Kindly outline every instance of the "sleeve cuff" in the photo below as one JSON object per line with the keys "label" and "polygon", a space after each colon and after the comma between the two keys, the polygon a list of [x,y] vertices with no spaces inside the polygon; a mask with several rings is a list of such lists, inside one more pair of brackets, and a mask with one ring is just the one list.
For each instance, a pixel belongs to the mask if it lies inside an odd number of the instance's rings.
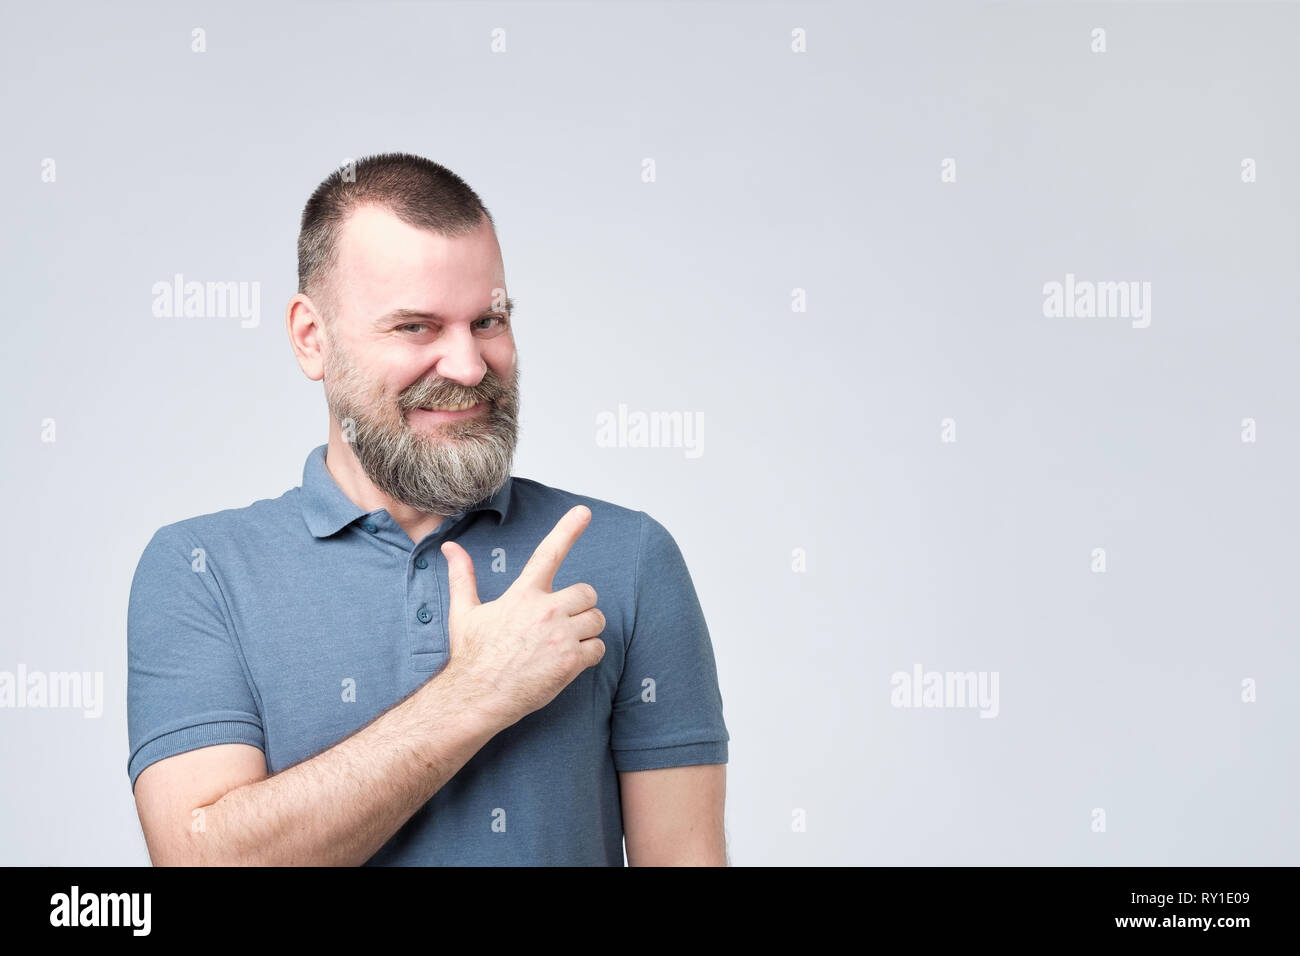
{"label": "sleeve cuff", "polygon": [[179,729],[154,738],[143,745],[133,754],[128,763],[128,773],[133,791],[140,773],[150,765],[165,758],[204,747],[229,743],[242,743],[254,746],[265,752],[264,734],[260,724],[237,720],[224,720],[195,725]]}
{"label": "sleeve cuff", "polygon": [[623,772],[656,769],[679,766],[706,764],[724,764],[728,762],[728,742],[724,740],[663,747],[612,751],[616,771]]}

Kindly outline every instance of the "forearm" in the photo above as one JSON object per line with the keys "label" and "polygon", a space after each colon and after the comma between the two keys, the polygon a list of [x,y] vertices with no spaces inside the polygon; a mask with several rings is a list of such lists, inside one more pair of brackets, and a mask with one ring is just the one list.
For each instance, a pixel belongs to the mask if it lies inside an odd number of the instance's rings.
{"label": "forearm", "polygon": [[189,834],[185,862],[197,865],[359,865],[367,860],[501,729],[485,716],[455,675],[445,671],[401,703],[337,745],[270,777],[235,789],[202,810],[203,828]]}

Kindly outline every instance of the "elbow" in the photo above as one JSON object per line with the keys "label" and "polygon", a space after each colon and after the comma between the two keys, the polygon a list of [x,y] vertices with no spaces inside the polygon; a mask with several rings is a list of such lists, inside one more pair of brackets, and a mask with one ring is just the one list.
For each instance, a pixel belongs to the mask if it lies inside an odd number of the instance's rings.
{"label": "elbow", "polygon": [[224,861],[219,854],[219,847],[209,834],[207,813],[212,807],[206,806],[191,810],[183,827],[176,827],[169,833],[151,832],[147,827],[144,831],[146,845],[152,867],[188,867],[229,865],[235,861]]}

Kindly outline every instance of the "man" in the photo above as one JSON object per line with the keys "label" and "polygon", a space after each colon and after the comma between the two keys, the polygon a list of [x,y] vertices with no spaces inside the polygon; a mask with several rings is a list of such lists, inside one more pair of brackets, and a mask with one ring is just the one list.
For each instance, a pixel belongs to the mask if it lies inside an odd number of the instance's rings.
{"label": "man", "polygon": [[711,642],[686,565],[671,535],[649,515],[510,475],[517,435],[518,367],[502,259],[491,215],[457,175],[421,157],[385,153],[328,176],[305,206],[299,240],[299,289],[287,306],[287,327],[296,359],[309,380],[322,380],[330,413],[328,442],[308,455],[301,485],[276,498],[163,526],[149,541],[135,574],[128,608],[130,776],[150,856],[155,864],[621,864],[642,865],[726,865],[723,817],[728,741]]}

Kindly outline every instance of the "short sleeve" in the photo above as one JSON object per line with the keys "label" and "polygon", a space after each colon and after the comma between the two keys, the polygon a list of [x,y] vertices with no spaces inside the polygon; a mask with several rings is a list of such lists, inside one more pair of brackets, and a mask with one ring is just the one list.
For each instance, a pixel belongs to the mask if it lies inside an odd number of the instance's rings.
{"label": "short sleeve", "polygon": [[611,722],[611,748],[617,771],[633,771],[685,765],[727,763],[729,742],[712,644],[695,588],[680,550],[669,532],[649,515],[641,511],[635,579],[635,606],[632,631],[626,649],[623,670],[615,697]]}
{"label": "short sleeve", "polygon": [[133,790],[139,774],[152,763],[183,752],[223,743],[245,743],[265,750],[263,724],[227,623],[224,605],[206,554],[177,526],[167,526],[157,531],[146,547],[134,574],[129,598],[127,631],[128,657],[127,709],[129,745],[128,774]]}

